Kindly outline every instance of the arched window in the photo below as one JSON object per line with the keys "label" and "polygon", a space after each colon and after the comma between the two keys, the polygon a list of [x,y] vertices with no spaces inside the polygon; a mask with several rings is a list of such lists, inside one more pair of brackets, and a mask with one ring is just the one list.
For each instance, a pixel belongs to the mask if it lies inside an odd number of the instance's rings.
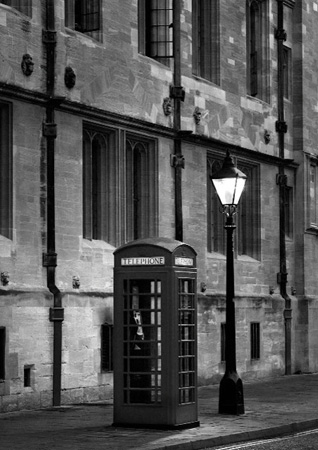
{"label": "arched window", "polygon": [[83,236],[88,239],[100,239],[115,245],[116,241],[116,196],[115,192],[116,182],[116,172],[114,168],[115,138],[114,132],[101,132],[93,130],[85,129],[83,136]]}
{"label": "arched window", "polygon": [[126,241],[134,240],[139,238],[155,236],[155,218],[156,210],[155,206],[156,202],[155,163],[151,154],[151,146],[145,142],[139,141],[132,137],[128,137],[126,144],[126,237]]}
{"label": "arched window", "polygon": [[133,135],[121,130],[102,128],[92,125],[85,124],[83,134],[83,237],[87,239],[102,240],[116,246],[135,239],[145,237],[153,237],[157,235],[158,209],[158,195],[157,182],[158,178],[157,159],[157,149],[154,141],[146,138]]}

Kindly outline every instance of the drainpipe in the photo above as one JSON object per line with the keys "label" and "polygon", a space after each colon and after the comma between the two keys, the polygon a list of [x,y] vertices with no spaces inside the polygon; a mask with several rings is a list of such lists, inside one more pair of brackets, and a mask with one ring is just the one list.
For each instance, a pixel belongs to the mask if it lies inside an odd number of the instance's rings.
{"label": "drainpipe", "polygon": [[175,132],[174,143],[174,155],[171,155],[171,166],[175,168],[175,236],[176,240],[183,241],[183,225],[182,202],[182,171],[185,165],[184,158],[182,154],[181,127],[181,101],[184,101],[185,92],[181,84],[181,31],[180,33],[181,25],[181,2],[177,1],[173,1],[173,44],[174,66],[174,77],[173,81],[174,85],[170,87],[170,97],[174,99],[174,128]]}
{"label": "drainpipe", "polygon": [[47,267],[47,286],[49,290],[53,295],[53,306],[50,310],[50,321],[53,322],[53,406],[60,406],[61,402],[61,380],[62,346],[62,324],[64,317],[64,310],[62,306],[61,294],[55,283],[55,277],[57,262],[57,255],[55,249],[55,171],[54,167],[55,159],[55,140],[57,135],[56,126],[54,119],[54,109],[61,101],[61,99],[54,98],[55,72],[55,54],[56,42],[55,19],[54,0],[46,0],[46,28],[42,34],[42,41],[46,50],[46,72],[47,76],[46,81],[47,96],[46,115],[46,120],[43,124],[43,136],[46,137],[47,159],[47,253],[43,254],[43,266]]}
{"label": "drainpipe", "polygon": [[285,301],[284,317],[285,325],[285,375],[291,374],[291,323],[292,317],[291,300],[287,293],[287,269],[286,254],[285,225],[286,221],[285,212],[285,202],[286,196],[287,176],[284,169],[285,157],[284,151],[285,135],[287,131],[287,125],[284,118],[284,60],[283,43],[286,39],[286,33],[283,27],[283,16],[284,0],[277,0],[277,28],[275,36],[277,40],[278,56],[278,119],[276,123],[276,130],[278,134],[279,150],[279,154],[281,161],[279,165],[279,172],[277,175],[277,183],[279,187],[279,229],[280,251],[280,271],[277,276],[280,287],[280,293]]}

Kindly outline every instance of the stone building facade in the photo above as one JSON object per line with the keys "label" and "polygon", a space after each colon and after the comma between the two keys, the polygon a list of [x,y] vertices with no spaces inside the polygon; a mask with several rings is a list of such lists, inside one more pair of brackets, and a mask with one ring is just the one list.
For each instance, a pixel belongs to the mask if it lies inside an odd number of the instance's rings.
{"label": "stone building facade", "polygon": [[0,1],[1,66],[0,71],[0,411],[6,411],[104,399],[112,396],[111,340],[113,321],[113,251],[121,245],[136,238],[160,236],[179,239],[191,245],[198,254],[198,378],[199,384],[218,383],[224,371],[225,271],[226,266],[224,224],[209,177],[219,167],[228,149],[239,168],[249,176],[238,213],[235,243],[235,267],[237,367],[243,380],[318,370],[318,149],[318,83],[316,73],[318,61],[318,3],[312,0],[184,0],[179,2],[138,0],[29,0],[23,1]]}

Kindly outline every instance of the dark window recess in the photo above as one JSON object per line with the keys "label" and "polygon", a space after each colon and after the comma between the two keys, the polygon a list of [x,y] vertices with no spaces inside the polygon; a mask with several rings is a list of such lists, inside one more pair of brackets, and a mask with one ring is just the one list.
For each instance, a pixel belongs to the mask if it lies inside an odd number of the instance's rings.
{"label": "dark window recess", "polygon": [[269,58],[268,54],[269,50],[269,11],[268,0],[247,0],[247,69],[248,67],[247,78],[248,82],[247,89],[249,95],[256,97],[265,101],[269,101],[269,69],[268,64]]}
{"label": "dark window recess", "polygon": [[101,325],[101,371],[104,372],[113,371],[113,325],[106,323]]}
{"label": "dark window recess", "polygon": [[100,39],[99,33],[101,21],[101,13],[100,0],[65,0],[64,4],[65,8],[65,26],[80,32],[87,34],[95,39]]}
{"label": "dark window recess", "polygon": [[225,362],[226,358],[225,354],[226,336],[226,323],[221,323],[221,338],[220,342],[221,346],[221,362]]}
{"label": "dark window recess", "polygon": [[146,18],[148,27],[147,28],[147,36],[146,49],[147,55],[153,58],[165,58],[173,56],[173,31],[172,15],[173,11],[172,0],[149,0],[147,3],[147,7]]}
{"label": "dark window recess", "polygon": [[163,64],[169,65],[169,58],[173,58],[173,0],[139,0],[138,5],[138,25],[139,47],[139,52],[157,60]]}
{"label": "dark window recess", "polygon": [[258,2],[252,2],[250,10],[250,96],[257,96],[258,92],[258,59],[259,55],[258,54],[257,49],[259,45],[258,37],[259,7]]}
{"label": "dark window recess", "polygon": [[285,46],[283,48],[283,68],[284,88],[284,98],[290,100],[291,100],[291,85],[292,87],[291,78],[291,49]]}
{"label": "dark window recess", "polygon": [[218,84],[220,83],[220,37],[219,14],[219,0],[212,1],[208,0],[192,0],[192,19],[193,31],[192,35],[193,39],[193,73],[196,75]]}
{"label": "dark window recess", "polygon": [[5,380],[5,352],[6,334],[6,328],[4,327],[0,327],[0,380]]}
{"label": "dark window recess", "polygon": [[285,211],[285,233],[288,238],[292,239],[293,237],[293,188],[286,185],[284,194],[285,200],[284,199]]}
{"label": "dark window recess", "polygon": [[222,212],[219,200],[215,190],[212,186],[210,176],[220,170],[222,166],[221,160],[215,160],[209,157],[208,162],[207,180],[208,196],[208,202],[207,213],[208,222],[207,226],[208,230],[208,252],[216,252],[221,254],[225,254],[226,248],[226,243],[224,225],[224,216]]}
{"label": "dark window recess", "polygon": [[111,132],[102,132],[92,129],[85,129],[83,137],[83,237],[89,239],[100,239],[115,245],[116,241],[115,215],[116,207],[116,201],[114,197],[116,181],[116,172],[114,164],[115,158],[115,134]]}
{"label": "dark window recess", "polygon": [[27,366],[25,366],[24,369],[24,387],[30,387],[31,385],[31,367]]}
{"label": "dark window recess", "polygon": [[0,234],[12,240],[12,144],[11,113],[11,105],[7,103],[0,103]]}
{"label": "dark window recess", "polygon": [[[128,241],[149,236],[151,234],[150,217],[150,195],[151,163],[150,161],[152,157],[149,146],[145,143],[136,140],[132,138],[127,140],[126,145],[126,160],[127,164],[126,177],[126,234]],[[149,214],[145,214],[145,211],[149,211]]]}
{"label": "dark window recess", "polygon": [[100,7],[99,0],[75,0],[75,30],[85,33],[86,32],[97,31],[100,27]]}
{"label": "dark window recess", "polygon": [[256,322],[252,322],[251,325],[251,335],[250,339],[251,343],[251,359],[260,359],[260,323]]}
{"label": "dark window recess", "polygon": [[[83,238],[88,239],[102,240],[116,246],[134,239],[155,236],[157,232],[157,183],[158,177],[156,142],[121,132],[123,139],[118,139],[118,130],[100,129],[91,125],[86,125],[83,132]],[[125,164],[120,163],[125,160]]]}

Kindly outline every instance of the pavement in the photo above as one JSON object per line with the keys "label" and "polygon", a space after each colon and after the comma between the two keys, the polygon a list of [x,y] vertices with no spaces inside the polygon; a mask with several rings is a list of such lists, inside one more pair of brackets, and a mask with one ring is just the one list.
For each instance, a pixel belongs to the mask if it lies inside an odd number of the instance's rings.
{"label": "pavement", "polygon": [[53,449],[64,450],[96,450],[105,449],[109,450],[144,449],[154,450],[163,449],[196,450],[258,439],[262,439],[312,429],[318,427],[318,373],[293,375],[245,383],[243,379],[244,391],[245,415],[218,415],[218,385],[204,386],[198,388],[198,404],[200,427],[181,430],[160,430],[113,427],[113,401],[76,405],[31,411],[22,411],[6,413],[0,413],[0,449],[13,450],[27,449],[34,450],[49,450]]}

